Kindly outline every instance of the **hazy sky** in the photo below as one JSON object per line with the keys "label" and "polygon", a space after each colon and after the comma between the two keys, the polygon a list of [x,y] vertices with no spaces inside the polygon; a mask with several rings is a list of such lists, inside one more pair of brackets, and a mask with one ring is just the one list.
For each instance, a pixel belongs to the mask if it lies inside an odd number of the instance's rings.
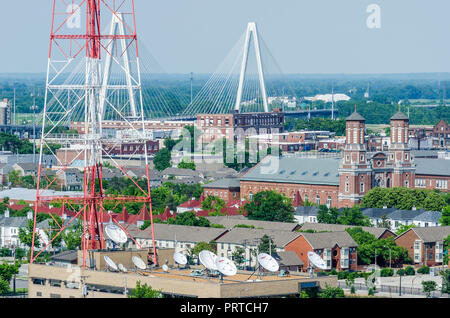
{"label": "hazy sky", "polygon": [[[136,0],[138,35],[162,67],[169,73],[213,72],[245,30],[247,22],[256,20],[261,34],[284,73],[389,73],[450,72],[450,1],[446,0],[158,0]],[[45,72],[48,50],[52,0],[22,0],[8,1],[2,0],[0,26],[1,34],[0,72]],[[378,4],[381,9],[381,28],[369,29],[366,23],[369,14],[365,11],[370,4]]]}

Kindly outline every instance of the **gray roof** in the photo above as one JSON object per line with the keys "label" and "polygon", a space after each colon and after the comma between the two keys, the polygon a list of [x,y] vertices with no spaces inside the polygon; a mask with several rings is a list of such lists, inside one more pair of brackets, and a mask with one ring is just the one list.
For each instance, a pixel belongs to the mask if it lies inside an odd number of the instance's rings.
{"label": "gray roof", "polygon": [[294,251],[285,251],[283,252],[279,252],[274,255],[274,257],[278,262],[280,265],[285,266],[299,266],[304,264],[303,262]]}
{"label": "gray roof", "polygon": [[300,216],[317,216],[318,214],[318,210],[319,210],[318,206],[297,206],[295,210],[295,215]]}
{"label": "gray roof", "polygon": [[360,115],[360,114],[355,111],[356,112],[353,112],[350,116],[345,119],[348,121],[365,121],[365,118]]}
{"label": "gray roof", "polygon": [[409,231],[414,231],[419,238],[423,241],[426,242],[432,242],[443,241],[446,237],[450,235],[450,226],[438,226],[434,227],[422,227],[412,228],[409,230],[403,233],[399,236],[397,238],[403,235]]}
{"label": "gray roof", "polygon": [[366,208],[362,209],[362,214],[370,218],[380,218],[384,215],[389,215],[397,209],[394,207],[390,208],[385,208],[387,209],[379,208]]}
{"label": "gray roof", "polygon": [[339,179],[338,170],[340,162],[340,158],[312,158],[290,157],[282,157],[266,156],[261,162],[242,177],[240,181],[258,181],[269,182],[292,183],[306,184],[329,185],[339,185]]}
{"label": "gray roof", "polygon": [[437,158],[438,156],[438,151],[436,150],[411,150],[411,153],[414,158],[428,158],[432,157]]}
{"label": "gray roof", "polygon": [[[196,243],[204,241],[205,242],[209,242],[216,239],[228,230],[224,228],[199,227],[193,226],[189,226],[166,224],[155,223],[154,226],[155,236],[155,240],[160,240],[175,241],[175,239],[180,242],[191,242]],[[150,228],[146,231],[141,231],[137,229],[137,227],[130,225],[127,231],[135,237],[138,238],[151,238],[151,232]]]}
{"label": "gray roof", "polygon": [[389,218],[393,220],[412,220],[424,212],[423,210],[395,210],[395,211],[389,214]]}
{"label": "gray roof", "polygon": [[[301,226],[301,230],[313,230],[318,231],[335,232],[339,232],[344,231],[346,230],[344,229],[357,227],[357,226],[337,224],[315,223],[305,223]],[[363,230],[373,235],[377,238],[378,238],[382,235],[387,231],[390,231],[395,237],[395,233],[391,232],[389,229],[385,228],[373,227],[369,227],[363,226],[362,229]]]}
{"label": "gray roof", "polygon": [[199,176],[199,173],[200,172],[189,169],[183,169],[170,167],[168,168],[167,168],[161,172],[162,175],[166,175],[183,176]]}
{"label": "gray roof", "polygon": [[416,165],[416,170],[415,175],[429,175],[446,176],[450,176],[450,160],[440,159],[415,158],[414,161]]}
{"label": "gray roof", "polygon": [[50,259],[53,261],[66,262],[76,262],[78,257],[78,252],[73,250],[68,250],[70,251],[65,251],[52,256],[50,256]]}
{"label": "gray roof", "polygon": [[340,247],[357,247],[358,245],[353,239],[348,232],[344,231],[331,232],[311,233],[300,233],[311,245],[313,249],[333,248],[336,244]]}
{"label": "gray roof", "polygon": [[298,223],[279,222],[265,221],[255,220],[251,220],[243,216],[239,217],[217,216],[210,216],[206,218],[213,224],[219,224],[223,225],[227,228],[233,228],[234,226],[239,224],[252,225],[256,228],[268,229],[269,230],[274,230],[293,231],[298,227]]}
{"label": "gray roof", "polygon": [[240,180],[237,178],[223,178],[204,185],[203,187],[206,188],[216,188],[223,189],[236,188],[240,188]]}
{"label": "gray roof", "polygon": [[28,170],[32,170],[37,171],[38,169],[38,165],[39,164],[30,162],[32,163],[27,162],[23,163],[24,162],[20,162],[15,164],[20,167],[24,170],[26,171]]}
{"label": "gray roof", "polygon": [[[36,224],[36,227],[39,229],[49,229],[50,227],[49,222],[54,220],[52,218],[48,218]],[[67,225],[69,223],[70,219],[71,218],[66,218],[63,223],[65,225]]]}
{"label": "gray roof", "polygon": [[28,221],[27,217],[7,217],[9,218],[4,217],[0,219],[0,225],[4,226],[5,227],[15,227],[17,228],[24,227],[26,226]]}
{"label": "gray roof", "polygon": [[276,230],[258,229],[238,228],[234,228],[215,241],[218,243],[227,243],[245,245],[259,245],[258,241],[265,235],[272,237],[274,243],[277,247],[282,248],[290,242],[300,236],[300,233],[296,232],[288,231]]}
{"label": "gray roof", "polygon": [[[36,189],[16,188],[13,188],[0,191],[0,198],[8,197],[12,200],[19,200],[32,201],[36,201]],[[50,196],[80,196],[84,194],[82,192],[68,191],[57,191],[46,189],[45,191],[41,190],[39,194],[43,197]]]}
{"label": "gray roof", "polygon": [[442,214],[441,212],[433,211],[423,211],[423,213],[422,213],[417,216],[413,218],[413,220],[418,221],[429,222],[433,222],[438,223],[440,218],[441,218]]}
{"label": "gray roof", "polygon": [[408,116],[403,113],[404,112],[399,111],[393,115],[390,119],[393,120],[409,120]]}
{"label": "gray roof", "polygon": [[120,178],[124,177],[125,175],[120,169],[116,168],[103,168],[102,171],[102,178],[105,179],[111,179],[115,177]]}

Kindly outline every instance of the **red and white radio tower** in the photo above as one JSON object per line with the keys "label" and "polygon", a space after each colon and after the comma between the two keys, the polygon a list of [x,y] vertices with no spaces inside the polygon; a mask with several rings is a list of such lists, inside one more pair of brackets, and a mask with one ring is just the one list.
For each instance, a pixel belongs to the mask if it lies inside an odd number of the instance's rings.
{"label": "red and white radio tower", "polygon": [[[134,0],[53,0],[53,7],[44,112],[37,182],[37,189],[31,257],[31,264],[70,224],[61,224],[41,250],[37,248],[36,218],[40,207],[55,202],[62,204],[62,208],[75,214],[70,223],[77,218],[83,221],[82,251],[84,268],[88,249],[105,248],[103,230],[104,216],[133,204],[142,208],[142,212],[150,213],[154,263],[156,264],[147,144],[148,137],[145,131],[140,69],[134,5]],[[132,181],[138,191],[131,196],[106,194],[103,187],[102,172],[102,164],[105,159],[126,177]],[[79,195],[59,196],[49,194],[59,179],[69,168],[75,166],[84,172],[82,191]],[[123,168],[131,161],[140,162],[141,172],[137,177],[131,178]],[[116,149],[126,142],[133,143],[136,150],[118,158]],[[57,157],[57,164],[50,169],[45,166],[43,160],[43,154],[53,154]],[[107,120],[116,122],[120,125],[121,133],[105,129],[102,123]],[[67,128],[74,122],[84,124],[79,134],[68,134]],[[111,217],[112,221],[126,231],[118,221]],[[55,144],[62,145],[56,156]],[[137,246],[141,247],[131,235],[127,233]]]}

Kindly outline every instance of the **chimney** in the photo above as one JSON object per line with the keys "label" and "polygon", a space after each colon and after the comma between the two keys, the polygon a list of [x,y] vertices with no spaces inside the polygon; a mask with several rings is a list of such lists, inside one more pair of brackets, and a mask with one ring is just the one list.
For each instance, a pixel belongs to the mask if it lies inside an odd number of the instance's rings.
{"label": "chimney", "polygon": [[28,211],[27,214],[27,218],[28,220],[32,220],[33,218],[33,212],[32,211]]}
{"label": "chimney", "polygon": [[387,209],[387,206],[385,205],[384,204],[383,209]]}
{"label": "chimney", "polygon": [[5,218],[9,218],[10,217],[10,213],[9,209],[6,209],[5,214],[4,212]]}
{"label": "chimney", "polygon": [[413,206],[412,209],[414,211],[418,210],[417,209],[416,206]]}

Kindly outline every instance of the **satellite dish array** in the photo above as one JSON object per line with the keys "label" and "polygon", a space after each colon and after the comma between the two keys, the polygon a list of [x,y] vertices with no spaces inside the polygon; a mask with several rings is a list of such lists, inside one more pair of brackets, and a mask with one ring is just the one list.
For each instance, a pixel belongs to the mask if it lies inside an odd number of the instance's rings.
{"label": "satellite dish array", "polygon": [[[237,274],[237,270],[236,266],[234,262],[224,257],[219,257],[210,251],[204,250],[199,253],[199,259],[201,264],[211,271],[219,271],[221,280],[222,283],[223,279],[223,275],[228,276],[233,276]],[[275,272],[279,270],[279,265],[277,261],[270,255],[265,253],[260,253],[257,258],[260,265],[267,270],[271,272]]]}
{"label": "satellite dish array", "polygon": [[[201,264],[211,271],[218,271],[220,274],[220,279],[223,283],[223,276],[233,276],[237,274],[237,268],[234,262],[227,258],[218,256],[212,252],[207,250],[204,250],[199,253],[199,259]],[[257,257],[258,262],[262,267],[271,272],[275,272],[279,270],[279,264],[271,255],[264,253],[260,253]],[[117,266],[112,259],[105,255],[104,258],[108,268],[112,271],[117,272],[119,271],[124,272],[129,272],[121,263]],[[326,268],[326,263],[316,254],[308,251],[308,257],[311,263],[318,268]],[[121,242],[125,240],[120,238],[120,228],[116,227],[118,229],[111,229],[107,233],[110,238],[114,241]],[[147,269],[147,266],[141,258],[137,256],[133,256],[132,261],[136,268],[142,270]],[[173,257],[175,262],[180,265],[187,265],[187,257],[181,253],[175,253]],[[165,263],[162,267],[164,272],[168,272],[169,268]]]}

